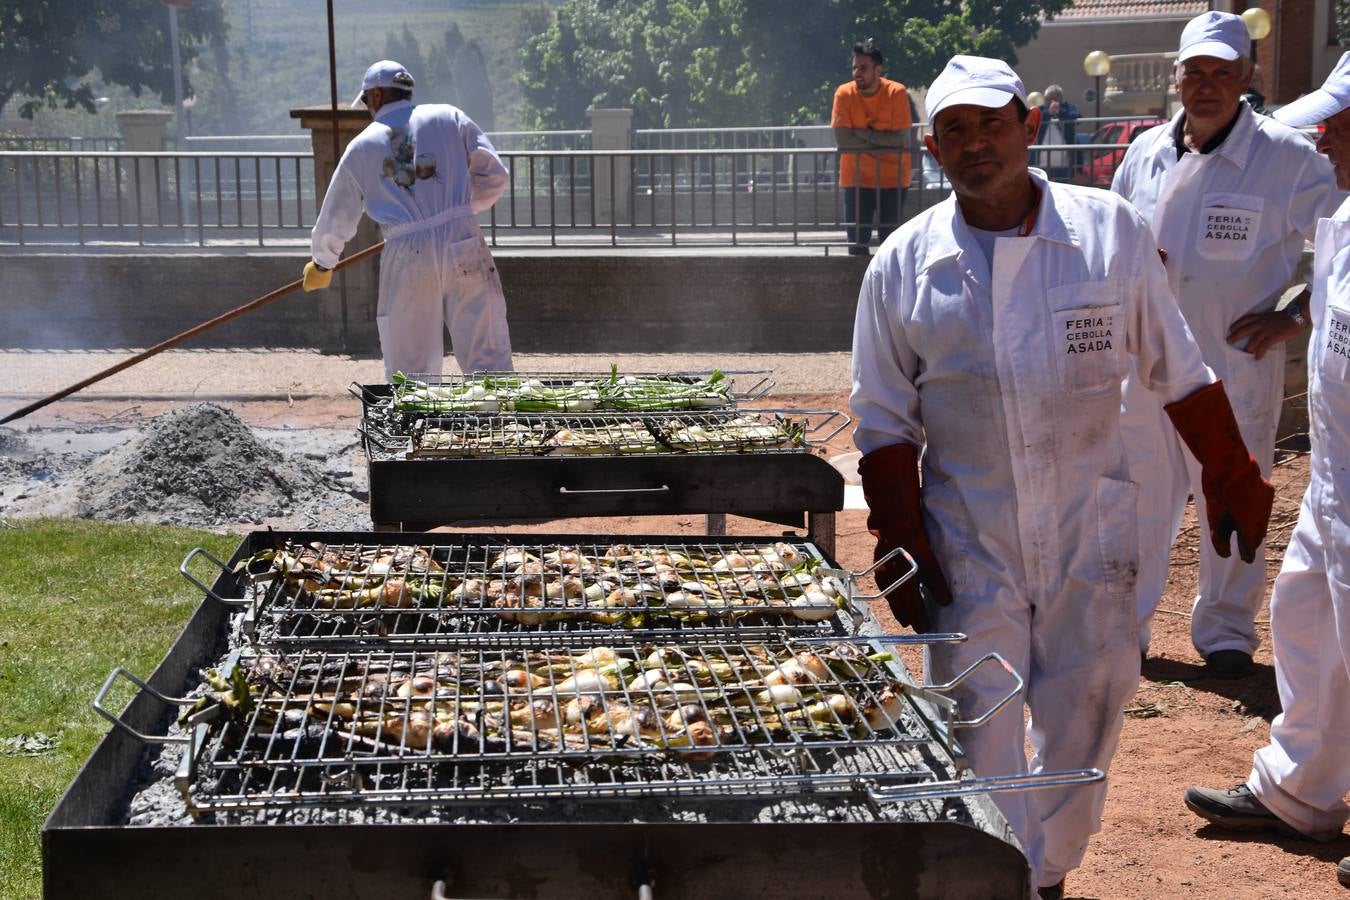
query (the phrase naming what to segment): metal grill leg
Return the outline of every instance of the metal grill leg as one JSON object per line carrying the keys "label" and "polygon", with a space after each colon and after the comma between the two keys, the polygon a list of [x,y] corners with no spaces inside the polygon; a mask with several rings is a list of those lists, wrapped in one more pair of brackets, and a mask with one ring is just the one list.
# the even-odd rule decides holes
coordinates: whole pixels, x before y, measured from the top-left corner
{"label": "metal grill leg", "polygon": [[820,513],[807,511],[807,529],[809,537],[825,555],[833,558],[835,553],[836,537],[836,516],[833,511]]}
{"label": "metal grill leg", "polygon": [[710,513],[706,515],[706,524],[707,534],[711,536],[726,536],[726,515],[721,513]]}

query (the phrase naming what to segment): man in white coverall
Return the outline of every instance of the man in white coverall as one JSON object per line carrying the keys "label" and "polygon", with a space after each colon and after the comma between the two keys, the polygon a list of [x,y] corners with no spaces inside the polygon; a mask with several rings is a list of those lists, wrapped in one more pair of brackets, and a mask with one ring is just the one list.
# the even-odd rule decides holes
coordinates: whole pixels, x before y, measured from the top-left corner
{"label": "man in white coverall", "polygon": [[[1149,227],[1127,203],[1111,193],[1050,182],[1026,164],[1039,127],[1039,112],[1026,110],[1024,85],[1002,61],[957,55],[929,88],[927,99],[932,134],[925,143],[954,187],[954,195],[903,225],[873,259],[860,290],[854,336],[851,404],[859,422],[860,473],[878,558],[899,545],[916,557],[919,574],[887,597],[901,624],[968,634],[968,642],[929,647],[930,676],[944,682],[990,651],[998,651],[1025,680],[1033,724],[1024,731],[1023,707],[1016,703],[960,737],[975,772],[985,777],[1028,772],[1023,740],[1030,735],[1033,771],[1108,767],[1139,672],[1134,597],[1137,535],[1135,496],[1119,431],[1121,379],[1132,357],[1145,383],[1163,398],[1205,468],[1205,490],[1228,521],[1210,520],[1213,539],[1227,545],[1233,529],[1253,548],[1263,540],[1273,493],[1244,447],[1225,394],[1203,362],[1171,295]],[[1097,830],[1106,787],[1093,785],[994,795],[1023,846],[1042,897],[1061,897],[1065,874],[1080,864],[1090,835]],[[1006,692],[1006,680],[977,669],[956,694],[963,716],[981,713]],[[878,584],[890,585],[908,566],[894,563],[879,567]],[[924,447],[922,496],[917,458]]]}
{"label": "man in white coverall", "polygon": [[[1271,620],[1273,654],[1282,711],[1271,724],[1270,744],[1256,752],[1248,781],[1224,792],[1193,786],[1184,796],[1189,809],[1221,826],[1239,830],[1275,830],[1327,841],[1339,836],[1350,812],[1344,799],[1350,788],[1350,352],[1350,206],[1349,200],[1317,227],[1311,312],[1314,328],[1308,350],[1311,479],[1271,597]],[[1344,54],[1322,88],[1275,112],[1276,118],[1297,127],[1325,120],[1326,128],[1316,147],[1333,162],[1339,187],[1350,190],[1350,55]],[[1336,867],[1340,883],[1350,886],[1349,856]]]}
{"label": "man in white coverall", "polygon": [[330,182],[312,233],[312,260],[304,268],[304,290],[327,288],[345,243],[355,234],[363,211],[380,225],[386,242],[380,268],[377,324],[387,380],[394,372],[439,374],[442,369],[444,331],[448,325],[455,356],[461,371],[511,371],[512,360],[504,297],[496,267],[474,215],[490,208],[508,185],[508,174],[487,137],[463,111],[448,105],[411,103],[413,78],[400,64],[387,60],[374,63],[365,74],[355,106],[363,102],[375,119],[346,148]]}
{"label": "man in white coverall", "polygon": [[[1209,11],[1189,21],[1182,33],[1175,76],[1183,108],[1171,122],[1149,130],[1130,145],[1111,188],[1131,202],[1151,224],[1158,245],[1165,253],[1168,282],[1206,362],[1225,385],[1246,444],[1269,478],[1283,393],[1284,343],[1306,327],[1306,296],[1278,312],[1274,304],[1290,284],[1307,240],[1312,240],[1318,218],[1331,214],[1342,198],[1328,162],[1297,131],[1252,111],[1242,98],[1252,74],[1246,55],[1251,40],[1240,16]],[[1205,518],[1198,463],[1182,447],[1165,416],[1160,399],[1133,373],[1127,378],[1122,425],[1133,478],[1140,486],[1140,554],[1139,587],[1140,651],[1147,651],[1152,617],[1166,586],[1170,550],[1181,523],[1189,493],[1195,493],[1200,517]],[[1192,639],[1213,677],[1236,678],[1249,674],[1258,640],[1253,623],[1266,591],[1265,551],[1258,551],[1253,566],[1219,556],[1201,541],[1198,595],[1192,608]]]}

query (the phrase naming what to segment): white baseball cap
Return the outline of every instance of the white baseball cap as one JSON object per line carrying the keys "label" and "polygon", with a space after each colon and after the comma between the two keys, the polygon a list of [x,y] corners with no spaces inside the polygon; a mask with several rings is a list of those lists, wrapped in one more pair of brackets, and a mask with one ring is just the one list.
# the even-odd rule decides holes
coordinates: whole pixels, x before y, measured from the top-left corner
{"label": "white baseball cap", "polygon": [[1276,120],[1294,127],[1299,127],[1317,124],[1350,107],[1350,52],[1346,52],[1340,59],[1321,87],[1276,110],[1273,116]]}
{"label": "white baseball cap", "polygon": [[1251,39],[1244,22],[1240,16],[1225,12],[1209,11],[1188,21],[1182,32],[1179,45],[1178,63],[1200,55],[1227,60],[1234,60],[1245,56],[1250,46]]}
{"label": "white baseball cap", "polygon": [[415,84],[411,75],[400,63],[390,60],[382,60],[374,63],[367,69],[363,77],[361,90],[351,104],[353,108],[359,108],[364,106],[363,96],[366,90],[374,88],[396,88],[410,91]]}
{"label": "white baseball cap", "polygon": [[944,69],[928,88],[926,102],[929,124],[933,122],[939,112],[948,107],[967,104],[993,108],[1003,107],[1015,97],[1026,103],[1026,92],[1021,80],[1006,63],[1000,60],[973,56],[957,55],[950,60]]}

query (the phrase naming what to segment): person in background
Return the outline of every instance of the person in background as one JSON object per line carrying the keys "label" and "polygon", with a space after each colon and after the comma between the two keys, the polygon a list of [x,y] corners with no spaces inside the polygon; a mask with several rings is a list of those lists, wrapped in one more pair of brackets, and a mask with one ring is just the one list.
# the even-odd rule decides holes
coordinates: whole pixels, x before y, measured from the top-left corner
{"label": "person in background", "polygon": [[[1272,593],[1270,617],[1275,671],[1282,711],[1271,723],[1269,744],[1256,751],[1249,779],[1226,791],[1193,786],[1185,794],[1186,807],[1219,827],[1242,831],[1273,831],[1326,842],[1339,837],[1350,813],[1344,798],[1350,789],[1350,252],[1350,203],[1349,199],[1317,226],[1311,310],[1313,333],[1308,346],[1308,400],[1311,444],[1310,481]],[[1321,88],[1275,112],[1274,118],[1295,128],[1326,122],[1316,148],[1331,159],[1339,188],[1350,191],[1350,53],[1344,54]],[[1350,857],[1344,857],[1335,869],[1341,885],[1350,886]]]}
{"label": "person in background", "polygon": [[355,235],[363,211],[380,225],[386,242],[380,266],[377,324],[387,380],[396,372],[440,374],[443,365],[444,333],[448,327],[457,363],[463,372],[512,370],[512,355],[501,281],[474,215],[490,208],[505,190],[510,177],[488,138],[464,112],[450,105],[412,104],[413,78],[400,63],[384,59],[369,66],[353,106],[364,104],[375,120],[350,142],[338,163],[312,230],[312,259],[303,269],[304,290],[326,289],[345,244]]}
{"label": "person in background", "polygon": [[1253,63],[1251,79],[1245,92],[1243,98],[1253,111],[1259,114],[1267,114],[1265,103],[1263,76],[1259,65]]}
{"label": "person in background", "polygon": [[[869,264],[859,295],[854,331],[851,399],[869,529],[876,538],[877,580],[900,624],[968,635],[966,642],[930,644],[926,661],[931,679],[945,683],[993,650],[1025,681],[1025,702],[1012,703],[960,738],[975,773],[985,777],[1109,767],[1139,674],[1134,591],[1138,533],[1135,495],[1119,430],[1121,378],[1133,359],[1144,383],[1161,397],[1181,434],[1204,464],[1210,539],[1226,546],[1235,527],[1242,547],[1262,542],[1274,494],[1241,439],[1223,387],[1204,364],[1169,291],[1153,237],[1135,209],[1110,192],[1050,182],[1027,164],[1039,127],[1039,110],[1027,110],[1022,82],[1003,61],[956,55],[928,89],[929,149],[954,187],[953,195],[905,223]],[[1041,898],[1062,898],[1066,874],[1079,865],[1100,822],[1105,783],[992,794],[1020,841]],[[978,717],[1006,695],[1007,672],[984,666],[968,674],[953,692],[963,717]],[[890,589],[910,567],[884,557],[903,547],[918,564],[917,576]]]}
{"label": "person in background", "polygon": [[[1165,251],[1168,282],[1207,363],[1226,384],[1244,439],[1268,477],[1272,469],[1276,431],[1283,402],[1285,343],[1306,329],[1307,296],[1276,310],[1298,267],[1306,240],[1313,240],[1318,219],[1331,214],[1343,199],[1328,161],[1297,131],[1253,111],[1242,99],[1252,73],[1246,56],[1251,40],[1241,17],[1225,12],[1206,12],[1188,21],[1181,34],[1175,77],[1182,108],[1170,122],[1146,131],[1131,144],[1113,178],[1112,190],[1131,202],[1151,224],[1158,247]],[[1195,496],[1200,519],[1207,515],[1199,465],[1177,439],[1157,398],[1132,374],[1127,378],[1123,426],[1133,479],[1140,484],[1141,565],[1139,583],[1140,651],[1146,653],[1153,614],[1165,590],[1171,547],[1180,527],[1189,494]],[[1259,640],[1253,622],[1266,593],[1265,564],[1244,565],[1201,544],[1198,590],[1191,616],[1192,641],[1212,677],[1232,679],[1248,675]]]}
{"label": "person in background", "polygon": [[[1052,83],[1044,89],[1045,102],[1041,107],[1041,124],[1036,143],[1043,145],[1076,145],[1076,122],[1081,116],[1074,104],[1065,101],[1062,87]],[[1071,150],[1042,151],[1040,157],[1051,180],[1068,180],[1073,171],[1077,155]]]}
{"label": "person in background", "polygon": [[879,215],[877,231],[882,243],[898,226],[904,198],[910,183],[911,162],[907,151],[910,145],[911,106],[905,85],[882,77],[884,71],[882,50],[870,39],[853,45],[852,80],[836,89],[830,121],[840,153],[840,184],[843,194],[849,254],[867,256],[874,217]]}

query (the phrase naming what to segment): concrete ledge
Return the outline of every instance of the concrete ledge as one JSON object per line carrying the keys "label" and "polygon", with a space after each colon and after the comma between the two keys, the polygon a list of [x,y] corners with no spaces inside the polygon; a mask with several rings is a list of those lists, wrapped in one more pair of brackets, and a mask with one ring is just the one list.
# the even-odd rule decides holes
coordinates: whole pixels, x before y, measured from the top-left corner
{"label": "concrete ledge", "polygon": [[[783,255],[663,255],[649,252],[642,255],[498,255],[514,346],[522,352],[792,352],[848,350],[850,346],[856,296],[867,261],[858,257]],[[305,257],[304,253],[231,255],[170,253],[131,255],[53,253],[0,256],[0,347],[8,349],[99,349],[149,346],[297,279]],[[317,294],[296,293],[198,338],[190,346],[260,348],[279,346],[343,350],[320,321],[320,304],[341,304],[337,289]],[[375,350],[373,321],[349,321],[348,351]],[[349,296],[349,309],[362,306]]]}

